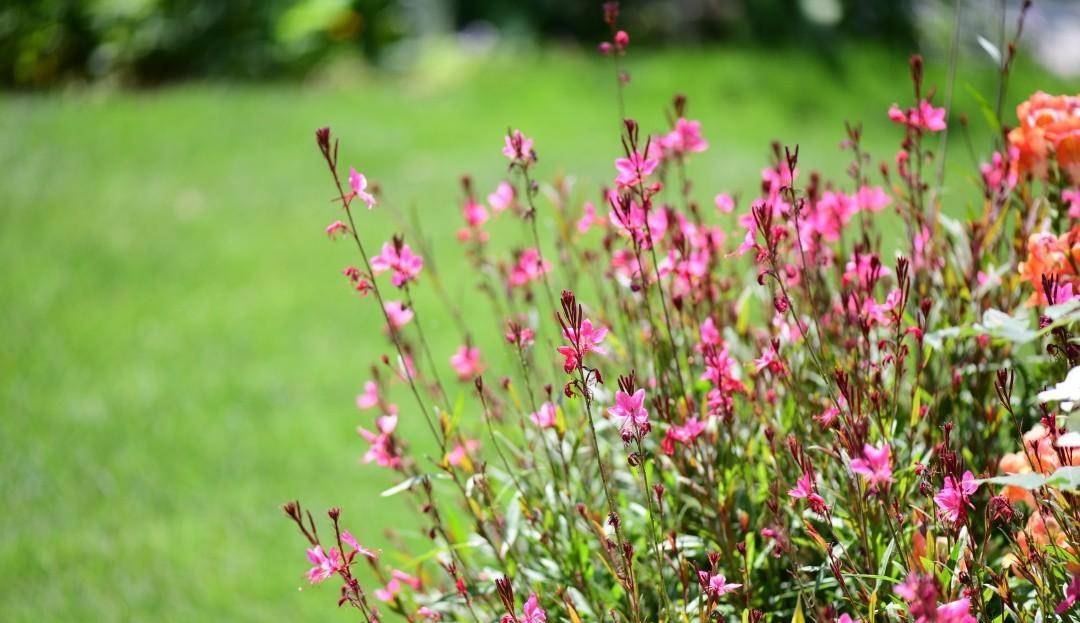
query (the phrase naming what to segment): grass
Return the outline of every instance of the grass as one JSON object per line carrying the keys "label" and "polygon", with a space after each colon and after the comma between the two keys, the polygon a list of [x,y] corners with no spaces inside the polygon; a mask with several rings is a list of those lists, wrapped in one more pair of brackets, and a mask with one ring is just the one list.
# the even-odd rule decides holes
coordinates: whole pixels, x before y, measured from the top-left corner
{"label": "grass", "polygon": [[[386,350],[371,302],[351,297],[337,270],[353,261],[348,245],[327,243],[321,229],[336,217],[327,177],[314,147],[313,128],[329,123],[342,140],[342,158],[383,184],[387,204],[416,207],[443,263],[443,272],[468,313],[481,312],[466,275],[452,271],[453,231],[459,226],[458,175],[469,171],[486,193],[504,173],[500,136],[512,125],[535,137],[543,176],[573,171],[583,197],[611,178],[617,140],[610,66],[594,58],[551,50],[514,65],[505,60],[431,65],[409,79],[363,75],[330,85],[187,85],[146,92],[79,90],[43,95],[0,95],[0,260],[5,268],[0,275],[0,497],[0,611],[6,621],[344,620],[347,612],[334,613],[332,586],[298,592],[305,567],[301,542],[276,507],[297,496],[315,510],[341,504],[349,526],[368,544],[385,548],[384,528],[394,526],[422,549],[401,499],[378,500],[378,492],[396,482],[386,471],[356,465],[364,446],[353,430],[363,420],[351,404],[372,362]],[[719,190],[752,192],[772,138],[801,144],[804,166],[840,175],[847,159],[838,150],[844,118],[866,120],[867,146],[880,158],[892,157],[899,134],[883,117],[889,103],[909,100],[905,56],[872,49],[851,49],[838,66],[801,53],[714,49],[659,52],[632,57],[628,109],[647,129],[657,127],[673,92],[686,93],[713,146],[691,168],[703,203]],[[434,297],[418,300],[436,352],[448,357],[458,340]],[[1063,85],[1021,65],[1012,101],[1036,88],[1063,91]],[[364,214],[365,237],[372,246],[392,233],[387,217]],[[404,434],[420,439],[424,427],[402,395]],[[978,121],[976,108],[961,86],[957,100]],[[961,168],[970,163],[957,139],[952,152]],[[992,82],[986,72],[975,72],[976,84],[985,91]]]}

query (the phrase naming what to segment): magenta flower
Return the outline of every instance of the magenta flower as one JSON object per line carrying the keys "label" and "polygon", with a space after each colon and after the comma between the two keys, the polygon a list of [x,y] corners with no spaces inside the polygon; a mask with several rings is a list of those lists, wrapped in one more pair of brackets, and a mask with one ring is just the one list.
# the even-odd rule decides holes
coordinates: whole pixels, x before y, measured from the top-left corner
{"label": "magenta flower", "polygon": [[534,161],[536,157],[533,148],[534,141],[524,136],[520,131],[515,129],[510,134],[505,137],[505,145],[501,153],[514,162],[517,163],[527,164]]}
{"label": "magenta flower", "polygon": [[615,166],[619,173],[616,179],[617,185],[621,187],[631,187],[643,183],[644,179],[654,171],[660,162],[655,159],[646,157],[639,152],[635,151],[627,158],[620,158],[615,161]]}
{"label": "magenta flower", "polygon": [[937,623],[977,623],[977,619],[970,614],[970,599],[966,597],[937,606]]}
{"label": "magenta flower", "polygon": [[494,192],[488,195],[487,200],[489,205],[496,213],[501,212],[510,207],[513,203],[515,196],[515,192],[513,186],[503,180],[498,186]]}
{"label": "magenta flower", "polygon": [[870,212],[877,212],[885,208],[891,203],[891,199],[887,193],[879,186],[873,186],[863,185],[857,192],[855,198],[858,209]]}
{"label": "magenta flower", "polygon": [[400,301],[387,301],[384,306],[385,311],[391,328],[398,330],[405,326],[413,318],[414,312]]}
{"label": "magenta flower", "polygon": [[546,623],[547,619],[546,611],[539,605],[537,595],[531,592],[529,597],[523,605],[523,616],[518,618],[518,623]]}
{"label": "magenta flower", "polygon": [[719,211],[726,214],[732,212],[735,206],[734,200],[728,193],[721,193],[716,195],[714,201],[716,206]]}
{"label": "magenta flower", "polygon": [[673,130],[659,139],[660,145],[666,150],[679,154],[702,152],[708,148],[708,143],[702,138],[699,121],[689,121],[684,118],[679,118]]}
{"label": "magenta flower", "polygon": [[1080,574],[1074,574],[1069,584],[1065,588],[1065,599],[1055,607],[1055,613],[1061,615],[1070,609],[1080,597]]}
{"label": "magenta flower", "polygon": [[508,285],[511,287],[520,287],[540,278],[544,274],[551,270],[551,263],[543,259],[538,250],[534,248],[523,250],[517,262],[511,269],[508,278]]}
{"label": "magenta flower", "polygon": [[828,506],[823,498],[818,494],[813,476],[809,471],[805,471],[799,479],[795,488],[788,491],[788,495],[797,499],[805,499],[811,510],[819,514],[823,514],[828,510]]}
{"label": "magenta flower", "polygon": [[975,508],[970,498],[977,490],[979,485],[970,471],[966,471],[959,481],[952,475],[946,476],[944,486],[934,497],[935,502],[939,509],[939,516],[953,523],[962,523],[966,518],[967,508]]}
{"label": "magenta flower", "polygon": [[366,190],[368,184],[365,176],[357,172],[354,168],[350,167],[349,178],[349,185],[352,191],[347,197],[349,199],[356,197],[363,201],[367,206],[370,211],[376,205],[376,199],[370,194]]}
{"label": "magenta flower", "polygon": [[450,363],[457,374],[459,381],[468,381],[481,373],[484,367],[480,359],[480,353],[479,348],[462,345],[450,359]]}
{"label": "magenta flower", "polygon": [[703,570],[698,570],[698,579],[703,591],[712,599],[716,599],[741,587],[743,584],[727,582],[726,577],[721,573],[712,574]]}
{"label": "magenta flower", "polygon": [[371,258],[371,266],[374,273],[379,274],[388,270],[393,270],[392,284],[400,288],[409,281],[414,280],[423,267],[423,258],[413,253],[407,244],[399,244],[400,238],[393,243],[388,242],[383,245],[381,253]]}
{"label": "magenta flower", "polygon": [[486,223],[489,217],[487,210],[483,205],[469,198],[463,208],[463,216],[468,226],[476,229]]}
{"label": "magenta flower", "polygon": [[359,409],[364,410],[374,407],[379,403],[378,386],[376,382],[368,380],[364,385],[364,392],[356,397],[356,404]]}
{"label": "magenta flower", "polygon": [[876,448],[868,444],[864,444],[863,457],[851,460],[851,469],[862,476],[872,485],[882,484],[892,482],[891,447],[886,443]]}
{"label": "magenta flower", "polygon": [[917,107],[911,108],[906,111],[901,110],[895,103],[889,108],[888,115],[891,120],[920,130],[935,132],[946,129],[946,110],[942,108],[935,108],[926,100],[921,100]]}
{"label": "magenta flower", "polygon": [[377,433],[369,431],[362,427],[358,427],[357,432],[371,445],[363,458],[364,464],[374,462],[382,467],[397,468],[402,463],[392,436],[397,424],[397,415],[387,415],[377,418],[376,423]]}
{"label": "magenta flower", "polygon": [[605,327],[594,327],[590,319],[586,319],[581,322],[580,332],[568,326],[563,329],[563,336],[571,345],[556,348],[558,352],[565,357],[564,370],[569,374],[580,365],[584,357],[591,352],[606,356],[606,352],[600,345],[609,330]]}
{"label": "magenta flower", "polygon": [[329,578],[341,568],[342,560],[340,552],[336,549],[331,549],[328,554],[324,552],[321,546],[317,545],[313,548],[305,550],[308,558],[313,567],[307,572],[307,576],[311,584],[319,583]]}
{"label": "magenta flower", "polygon": [[688,446],[692,445],[697,438],[705,431],[705,423],[695,417],[687,419],[682,425],[673,425],[668,428],[664,441],[662,444],[662,450],[669,455],[673,454],[674,446],[675,442]]}
{"label": "magenta flower", "polygon": [[530,418],[535,425],[540,428],[550,428],[555,427],[557,419],[557,408],[552,402],[545,402],[540,407],[538,411],[530,414]]}
{"label": "magenta flower", "polygon": [[332,240],[337,238],[338,236],[343,235],[349,231],[348,227],[340,220],[336,220],[325,228],[325,234]]}
{"label": "magenta flower", "polygon": [[650,431],[649,415],[644,405],[645,397],[645,388],[638,389],[631,395],[621,390],[616,392],[615,405],[608,410],[612,416],[622,418],[621,435],[624,442],[628,443],[633,439],[640,439]]}

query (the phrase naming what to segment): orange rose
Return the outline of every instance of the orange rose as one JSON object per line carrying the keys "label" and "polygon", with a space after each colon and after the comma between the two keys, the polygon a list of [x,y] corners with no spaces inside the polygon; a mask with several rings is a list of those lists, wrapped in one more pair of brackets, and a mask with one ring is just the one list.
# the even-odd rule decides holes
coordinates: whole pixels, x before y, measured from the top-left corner
{"label": "orange rose", "polygon": [[1018,127],[1010,131],[1008,136],[1009,142],[1019,150],[1019,166],[1021,173],[1029,173],[1045,179],[1047,175],[1047,161],[1051,151],[1056,155],[1059,164],[1074,182],[1080,182],[1080,96],[1052,96],[1041,91],[1035,93],[1026,101],[1017,106]]}

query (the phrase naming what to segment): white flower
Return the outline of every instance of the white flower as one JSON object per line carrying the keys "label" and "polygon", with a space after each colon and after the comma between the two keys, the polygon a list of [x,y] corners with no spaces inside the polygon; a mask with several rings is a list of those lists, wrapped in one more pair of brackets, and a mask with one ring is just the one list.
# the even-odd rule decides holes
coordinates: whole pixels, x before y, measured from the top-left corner
{"label": "white flower", "polygon": [[1044,402],[1060,401],[1061,409],[1065,411],[1071,411],[1076,403],[1080,401],[1080,366],[1071,369],[1064,380],[1053,387],[1038,394],[1039,402]]}

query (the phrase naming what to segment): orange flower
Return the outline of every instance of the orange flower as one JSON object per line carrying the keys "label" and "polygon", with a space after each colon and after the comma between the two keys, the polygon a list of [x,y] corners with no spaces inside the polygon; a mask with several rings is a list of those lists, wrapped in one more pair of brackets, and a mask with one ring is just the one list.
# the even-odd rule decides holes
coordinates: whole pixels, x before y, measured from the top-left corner
{"label": "orange flower", "polygon": [[1018,127],[1010,131],[1008,137],[1010,144],[1018,148],[1020,154],[1019,165],[1021,173],[1034,175],[1046,179],[1048,169],[1047,161],[1051,151],[1057,156],[1057,161],[1074,182],[1080,182],[1080,96],[1053,96],[1040,91],[1035,93],[1026,101],[1017,106]]}
{"label": "orange flower", "polygon": [[1030,236],[1027,243],[1028,256],[1017,266],[1022,279],[1029,282],[1034,290],[1026,305],[1044,305],[1048,303],[1043,287],[1042,278],[1056,275],[1059,281],[1058,302],[1071,298],[1080,291],[1080,280],[1075,267],[1080,265],[1080,224],[1060,237],[1048,232],[1035,233]]}
{"label": "orange flower", "polygon": [[[1006,475],[1031,473],[1031,466],[1023,452],[1007,453],[1000,459],[998,467],[1000,473]],[[1032,494],[1027,490],[1020,487],[1010,485],[1005,487],[1003,493],[1010,502],[1015,503],[1023,501],[1033,507],[1035,506]]]}

